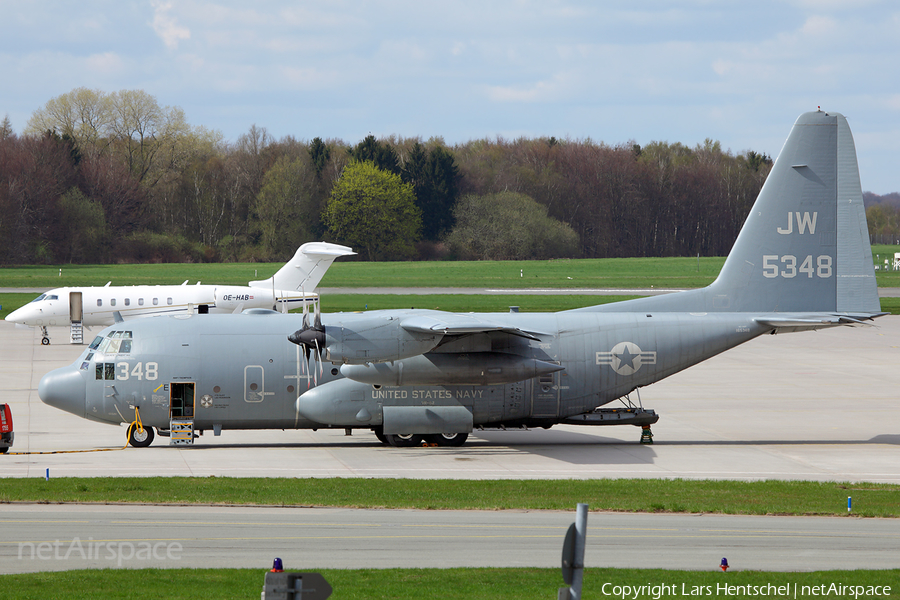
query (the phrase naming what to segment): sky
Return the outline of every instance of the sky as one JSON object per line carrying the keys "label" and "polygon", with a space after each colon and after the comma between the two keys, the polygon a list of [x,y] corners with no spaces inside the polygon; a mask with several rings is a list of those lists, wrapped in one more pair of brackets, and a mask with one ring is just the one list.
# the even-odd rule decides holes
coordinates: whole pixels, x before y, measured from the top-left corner
{"label": "sky", "polygon": [[162,106],[181,106],[190,124],[216,130],[233,143],[254,124],[276,137],[340,139],[353,145],[368,135],[429,138],[438,136],[450,145],[480,138],[555,137],[617,144],[659,141],[695,146],[710,138],[735,153],[751,150],[776,157],[798,115],[818,108],[844,113],[854,134],[863,189],[881,194],[900,191],[900,4],[893,0],[582,0],[511,0],[434,2],[427,0],[276,0],[257,2],[84,0],[80,2],[0,0],[0,119],[8,115],[15,131],[21,134],[31,114],[53,98],[81,86],[108,92],[137,88],[153,95]]}

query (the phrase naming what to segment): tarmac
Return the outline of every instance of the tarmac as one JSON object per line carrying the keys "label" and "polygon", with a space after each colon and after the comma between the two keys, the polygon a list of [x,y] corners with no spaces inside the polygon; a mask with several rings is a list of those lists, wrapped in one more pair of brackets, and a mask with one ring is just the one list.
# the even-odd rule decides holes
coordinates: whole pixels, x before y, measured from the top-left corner
{"label": "tarmac", "polygon": [[73,362],[84,348],[63,343],[67,329],[51,330],[55,344],[41,346],[39,331],[0,322],[0,395],[12,408],[16,439],[9,455],[0,456],[0,477],[188,476],[275,477],[377,477],[477,479],[664,478],[753,480],[766,479],[900,483],[900,413],[897,409],[900,375],[900,317],[885,316],[870,327],[844,327],[814,332],[764,336],[641,390],[642,403],[662,415],[653,429],[653,445],[639,444],[640,430],[632,426],[604,427],[556,426],[549,430],[476,431],[462,448],[391,448],[378,443],[372,434],[363,430],[346,437],[343,430],[225,431],[218,438],[208,432],[191,447],[172,447],[160,436],[150,448],[124,448],[125,428],[94,423],[42,404],[37,395],[38,380],[48,371]]}
{"label": "tarmac", "polygon": [[[257,568],[261,579],[277,555],[289,570],[380,568],[559,567],[561,550],[567,529],[575,517],[574,511],[459,511],[200,506],[70,505],[10,505],[0,513],[0,574],[92,568]],[[896,567],[900,549],[900,519],[869,519],[838,517],[769,517],[693,514],[647,514],[590,512],[587,521],[585,559],[586,567],[651,568],[716,571],[722,557],[727,557],[733,571],[759,570],[790,571],[869,569],[870,586],[889,583],[892,577],[876,570]],[[644,577],[634,576],[637,586],[648,581]],[[591,581],[594,591],[602,582]]]}

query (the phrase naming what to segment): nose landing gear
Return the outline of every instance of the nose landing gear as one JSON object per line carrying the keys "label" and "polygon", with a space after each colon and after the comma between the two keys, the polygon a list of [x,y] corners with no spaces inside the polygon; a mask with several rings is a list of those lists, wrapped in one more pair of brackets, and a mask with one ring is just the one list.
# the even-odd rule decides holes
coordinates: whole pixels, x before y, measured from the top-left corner
{"label": "nose landing gear", "polygon": [[128,444],[134,447],[146,447],[150,446],[154,439],[155,435],[152,427],[144,427],[137,423],[133,423],[129,425],[127,437],[128,436]]}

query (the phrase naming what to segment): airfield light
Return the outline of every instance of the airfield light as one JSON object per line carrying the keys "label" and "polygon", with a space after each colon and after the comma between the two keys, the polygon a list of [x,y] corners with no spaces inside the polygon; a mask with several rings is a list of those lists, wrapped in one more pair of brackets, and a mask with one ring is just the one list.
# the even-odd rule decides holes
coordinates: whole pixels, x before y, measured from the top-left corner
{"label": "airfield light", "polygon": [[281,558],[276,557],[273,562],[273,566],[270,572],[283,572],[283,563]]}
{"label": "airfield light", "polygon": [[723,557],[721,561],[720,566],[724,573],[729,568],[729,564],[728,563],[727,558]]}

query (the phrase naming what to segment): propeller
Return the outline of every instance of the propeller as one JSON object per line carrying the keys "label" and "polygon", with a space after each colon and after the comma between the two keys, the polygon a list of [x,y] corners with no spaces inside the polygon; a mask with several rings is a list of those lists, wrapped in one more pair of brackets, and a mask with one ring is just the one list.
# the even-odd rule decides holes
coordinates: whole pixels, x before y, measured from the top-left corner
{"label": "propeller", "polygon": [[288,340],[303,347],[305,360],[305,364],[308,364],[311,355],[314,351],[317,368],[313,371],[314,383],[317,386],[317,376],[324,372],[322,364],[322,350],[325,346],[326,341],[325,330],[321,320],[320,306],[317,297],[313,302],[314,317],[312,327],[309,322],[309,312],[305,300],[303,306],[303,319],[301,328],[288,336]]}

